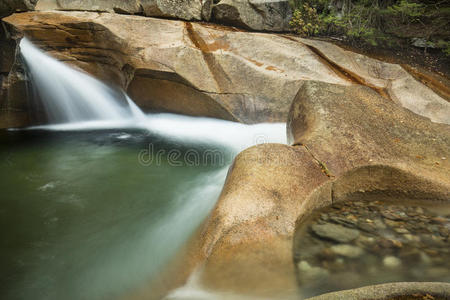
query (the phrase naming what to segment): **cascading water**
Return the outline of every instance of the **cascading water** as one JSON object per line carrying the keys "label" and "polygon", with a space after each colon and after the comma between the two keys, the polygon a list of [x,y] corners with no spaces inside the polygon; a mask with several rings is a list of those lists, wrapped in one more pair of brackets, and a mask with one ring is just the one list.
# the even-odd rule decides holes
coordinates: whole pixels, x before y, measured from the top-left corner
{"label": "cascading water", "polygon": [[125,98],[125,102],[120,103],[117,98],[119,93],[113,90],[101,82],[81,72],[77,71],[45,54],[33,45],[28,39],[24,38],[20,44],[21,53],[25,61],[32,78],[33,85],[42,101],[48,116],[50,123],[60,123],[77,122],[95,120],[124,120],[132,118],[140,118],[143,114],[136,106],[131,106],[131,101]]}
{"label": "cascading water", "polygon": [[232,122],[207,118],[198,118],[169,114],[155,114],[145,115],[125,93],[116,92],[98,80],[86,74],[76,70],[58,61],[42,52],[25,38],[20,43],[21,53],[25,60],[31,74],[33,84],[48,114],[51,123],[58,123],[33,128],[62,131],[60,130],[84,130],[120,128],[138,128],[145,129],[170,139],[174,139],[184,142],[197,142],[218,144],[239,151],[258,143],[271,142],[286,143],[285,132],[285,125],[280,123],[248,125]]}
{"label": "cascading water", "polygon": [[[32,83],[48,114],[51,124],[32,128],[37,130],[10,131],[13,142],[0,134],[0,157],[7,158],[0,161],[0,188],[3,192],[0,226],[3,242],[18,246],[5,248],[0,254],[0,264],[5,266],[4,275],[0,274],[0,286],[8,285],[7,299],[114,299],[151,280],[186,241],[213,208],[222,188],[229,164],[236,153],[255,144],[266,142],[285,143],[285,125],[280,123],[248,125],[215,119],[190,117],[171,114],[143,114],[127,95],[115,91],[99,81],[62,63],[43,53],[24,38],[21,43],[21,51],[31,76]],[[226,156],[223,164],[211,162],[195,165],[174,163],[166,153],[176,150],[202,155],[205,149],[213,149]],[[148,156],[154,156],[153,164],[143,164],[139,156],[143,149]],[[148,151],[148,144],[156,145],[163,155]],[[19,210],[22,221],[18,223],[15,215]]]}

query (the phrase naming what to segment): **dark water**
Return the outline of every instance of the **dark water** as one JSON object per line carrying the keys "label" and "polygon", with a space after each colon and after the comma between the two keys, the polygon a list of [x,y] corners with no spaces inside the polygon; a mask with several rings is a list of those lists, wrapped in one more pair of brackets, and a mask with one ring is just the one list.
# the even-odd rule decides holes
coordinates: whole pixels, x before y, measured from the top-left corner
{"label": "dark water", "polygon": [[212,208],[220,192],[226,173],[224,166],[203,164],[196,166],[169,164],[165,156],[156,163],[143,165],[138,158],[140,151],[147,148],[150,143],[158,150],[176,149],[182,152],[192,146],[200,153],[210,146],[176,145],[142,131],[122,131],[51,132],[45,131],[0,131],[0,266],[0,293],[2,299],[110,299],[120,296],[137,286],[151,279],[186,240]]}

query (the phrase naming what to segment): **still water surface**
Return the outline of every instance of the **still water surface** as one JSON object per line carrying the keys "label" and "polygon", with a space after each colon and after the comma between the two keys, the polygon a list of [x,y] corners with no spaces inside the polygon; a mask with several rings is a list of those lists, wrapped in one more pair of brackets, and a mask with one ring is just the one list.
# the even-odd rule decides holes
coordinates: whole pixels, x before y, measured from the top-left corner
{"label": "still water surface", "polygon": [[[157,275],[158,271],[186,240],[213,207],[222,187],[226,172],[226,165],[202,164],[198,166],[171,166],[164,157],[159,164],[141,165],[137,155],[151,143],[159,150],[182,149],[195,149],[200,153],[205,149],[211,149],[211,145],[183,145],[167,141],[144,130],[110,130],[55,132],[39,130],[29,131],[0,131],[0,228],[1,233],[0,246],[0,288],[3,299],[111,299],[119,296]],[[226,148],[215,147],[224,153],[228,153]]]}

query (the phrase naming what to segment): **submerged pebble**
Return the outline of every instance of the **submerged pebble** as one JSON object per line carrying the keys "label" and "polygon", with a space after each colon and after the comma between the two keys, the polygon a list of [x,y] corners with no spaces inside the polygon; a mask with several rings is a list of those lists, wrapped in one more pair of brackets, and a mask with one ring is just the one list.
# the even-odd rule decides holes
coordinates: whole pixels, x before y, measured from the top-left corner
{"label": "submerged pebble", "polygon": [[400,266],[401,264],[401,260],[394,256],[388,256],[383,259],[383,265],[388,268],[396,268]]}
{"label": "submerged pebble", "polygon": [[313,225],[311,228],[314,233],[323,238],[332,240],[337,242],[341,242],[343,243],[352,241],[359,236],[359,230],[350,229],[340,225],[330,224],[332,223],[328,223],[323,225]]}
{"label": "submerged pebble", "polygon": [[[408,204],[394,204],[377,201],[367,202],[357,201],[353,202],[337,203],[314,214],[303,226],[303,230],[298,230],[294,252],[294,257],[297,263],[298,284],[303,291],[312,295],[331,291],[358,287],[382,282],[399,281],[424,281],[429,280],[450,281],[450,243],[449,239],[450,217],[445,208],[440,216],[440,210],[433,211],[425,207]],[[326,285],[320,279],[326,278]]]}

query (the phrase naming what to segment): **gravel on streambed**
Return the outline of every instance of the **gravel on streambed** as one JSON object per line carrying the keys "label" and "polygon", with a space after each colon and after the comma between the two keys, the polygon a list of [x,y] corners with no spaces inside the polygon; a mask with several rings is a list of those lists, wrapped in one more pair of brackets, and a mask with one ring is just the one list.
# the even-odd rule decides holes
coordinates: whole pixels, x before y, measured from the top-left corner
{"label": "gravel on streambed", "polygon": [[450,216],[448,208],[437,212],[424,206],[377,201],[368,202],[354,201],[335,204],[316,213],[308,220],[296,234],[294,250],[294,258],[297,268],[297,277],[300,288],[305,296],[311,296],[326,292],[358,287],[373,284],[398,281],[437,281],[450,282]]}

